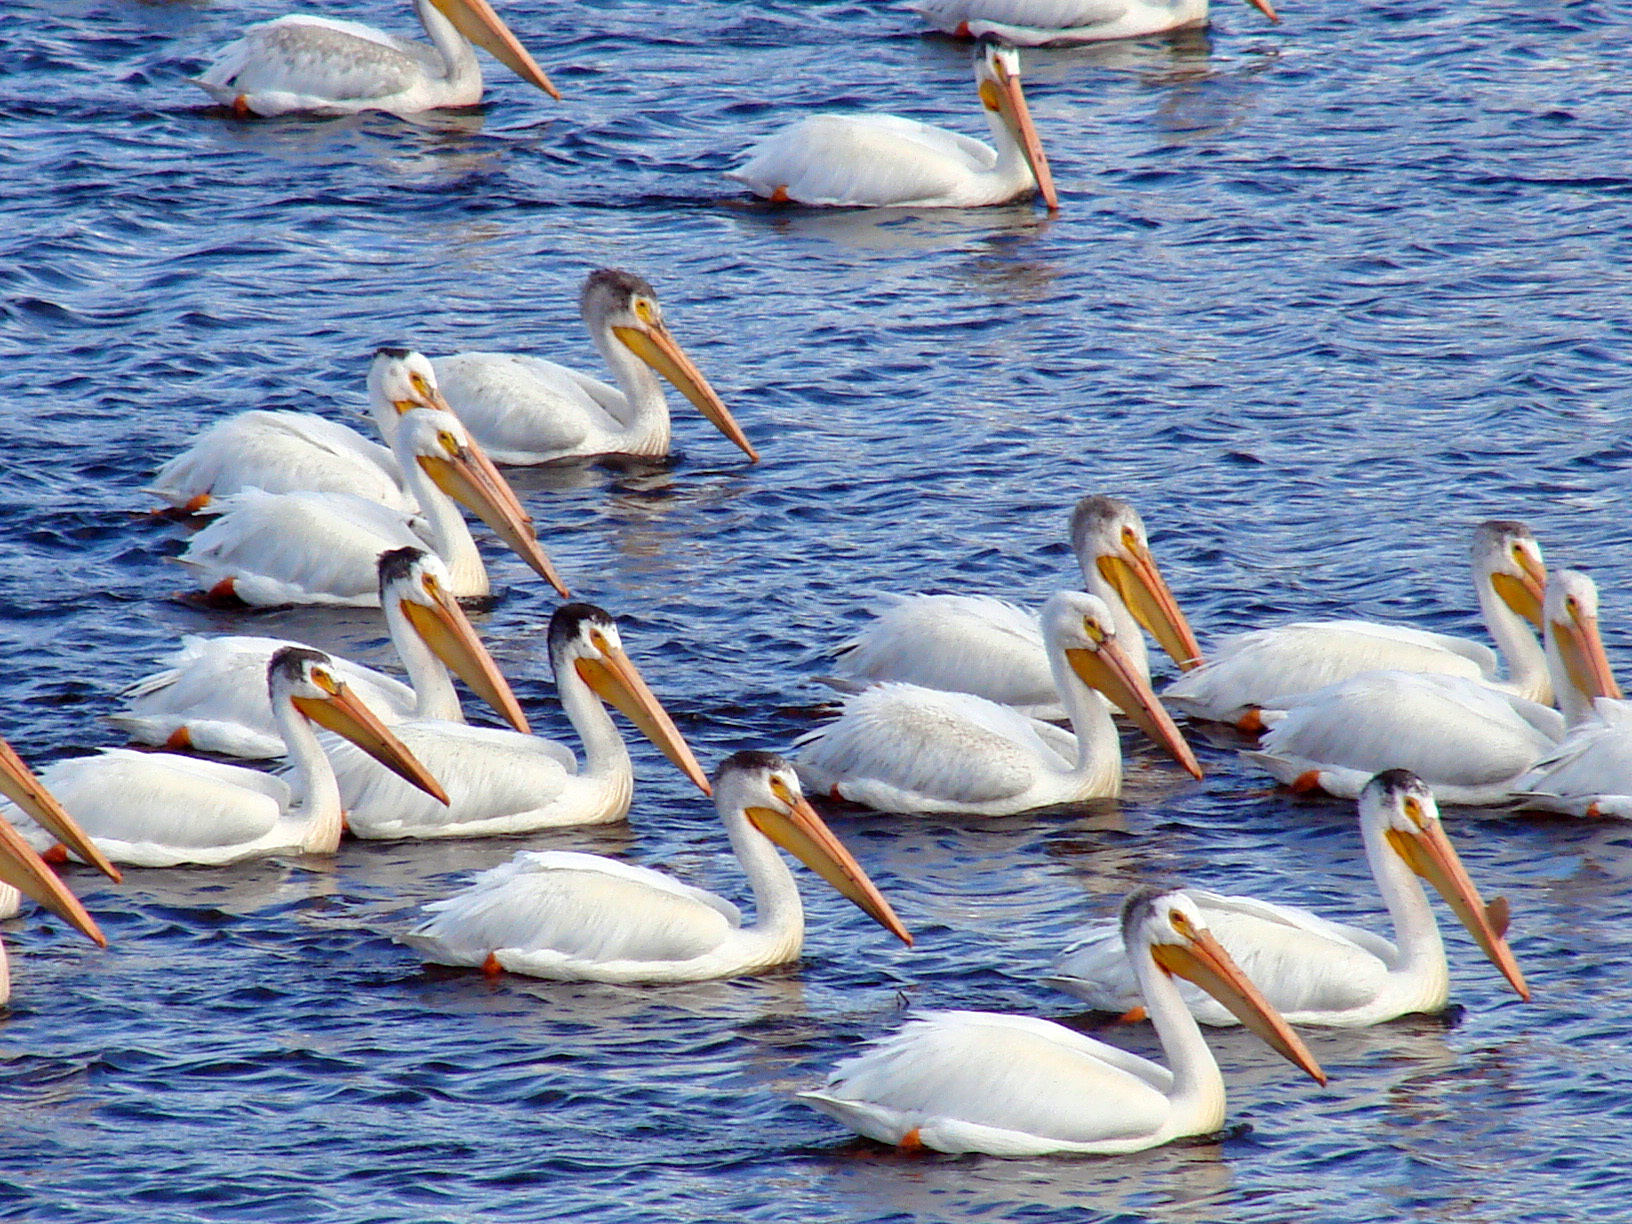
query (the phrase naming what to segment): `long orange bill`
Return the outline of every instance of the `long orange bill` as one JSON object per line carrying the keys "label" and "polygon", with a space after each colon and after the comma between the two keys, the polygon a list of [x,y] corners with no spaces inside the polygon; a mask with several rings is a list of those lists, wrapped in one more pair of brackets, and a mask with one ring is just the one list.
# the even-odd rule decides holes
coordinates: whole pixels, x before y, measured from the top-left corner
{"label": "long orange bill", "polygon": [[1020,76],[1009,72],[999,64],[998,77],[1002,87],[998,99],[1000,112],[1008,121],[1019,141],[1024,155],[1036,180],[1039,192],[1049,212],[1059,212],[1060,205],[1049,165],[1023,93]]}
{"label": "long orange bill", "polygon": [[1066,650],[1067,661],[1082,680],[1105,695],[1151,738],[1163,747],[1196,779],[1203,776],[1200,765],[1176,724],[1130,659],[1113,638],[1106,638],[1097,651],[1075,648]]}
{"label": "long orange bill", "polygon": [[758,462],[758,454],[717,393],[664,326],[659,323],[645,329],[623,326],[613,327],[614,334],[638,356],[672,384],[718,429],[753,461]]}
{"label": "long orange bill", "polygon": [[53,835],[77,857],[101,871],[116,882],[121,880],[121,872],[110,861],[44,786],[7,742],[0,740],[0,792],[17,804],[27,815]]}
{"label": "long orange bill", "polygon": [[[1521,999],[1530,1000],[1530,992],[1518,964],[1505,939],[1506,905],[1487,908],[1438,820],[1429,820],[1419,825],[1415,836],[1390,827],[1385,836],[1409,867],[1427,881],[1440,893],[1492,963],[1498,968]],[[1501,917],[1501,931],[1492,917],[1493,913]]]}
{"label": "long orange bill", "polygon": [[565,598],[570,594],[535,537],[530,519],[519,508],[520,504],[508,484],[484,454],[463,446],[455,458],[420,455],[418,461],[438,487],[475,513],[538,574],[548,582]]}
{"label": "long orange bill", "polygon": [[1598,697],[1621,698],[1622,692],[1612,673],[1598,630],[1596,616],[1582,615],[1577,620],[1556,622],[1552,626],[1560,656],[1572,684],[1590,699]]}
{"label": "long orange bill", "polygon": [[1281,19],[1268,0],[1250,0],[1251,3],[1273,23],[1279,24]]}
{"label": "long orange bill", "polygon": [[1280,1014],[1255,986],[1208,930],[1196,931],[1187,945],[1153,944],[1150,951],[1159,966],[1200,986],[1227,1008],[1246,1026],[1285,1058],[1321,1084],[1326,1084],[1327,1077],[1312,1054]]}
{"label": "long orange bill", "polygon": [[1129,558],[1107,554],[1098,558],[1097,567],[1101,575],[1115,588],[1137,620],[1154,636],[1163,649],[1182,670],[1190,670],[1202,664],[1202,651],[1190,625],[1160,573],[1153,558],[1145,548],[1133,548]]}
{"label": "long orange bill", "polygon": [[415,600],[400,600],[401,610],[434,654],[521,734],[530,734],[530,725],[507,681],[457,602],[438,590],[435,606],[428,606]]}
{"label": "long orange bill", "polygon": [[99,945],[106,946],[107,941],[94,920],[80,902],[55,873],[8,822],[0,819],[0,879],[57,914]]}
{"label": "long orange bill", "polygon": [[496,13],[486,0],[433,0],[437,7],[468,40],[487,51],[523,80],[539,88],[559,102],[561,96],[542,69]]}
{"label": "long orange bill", "polygon": [[1519,553],[1523,574],[1517,576],[1504,573],[1493,573],[1490,579],[1493,588],[1504,603],[1518,615],[1526,619],[1539,630],[1543,629],[1544,600],[1547,578],[1546,569],[1527,554]]}
{"label": "long orange bill", "polygon": [[619,710],[679,768],[706,795],[712,795],[711,784],[676,726],[626,655],[619,651],[607,650],[600,659],[580,658],[574,661],[580,675],[596,694]]}
{"label": "long orange bill", "polygon": [[913,941],[889,904],[853,857],[802,796],[792,796],[791,811],[786,813],[763,807],[747,807],[746,815],[755,828],[791,853],[882,926],[910,947]]}
{"label": "long orange bill", "polygon": [[333,695],[322,698],[292,697],[293,704],[312,721],[349,740],[393,772],[445,805],[449,802],[448,796],[432,774],[413,754],[346,685],[341,684]]}

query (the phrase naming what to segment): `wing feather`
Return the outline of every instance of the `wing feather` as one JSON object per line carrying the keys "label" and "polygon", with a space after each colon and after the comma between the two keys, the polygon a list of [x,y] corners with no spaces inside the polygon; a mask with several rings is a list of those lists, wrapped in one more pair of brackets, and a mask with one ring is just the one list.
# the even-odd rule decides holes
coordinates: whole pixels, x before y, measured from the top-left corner
{"label": "wing feather", "polygon": [[518,354],[474,352],[433,359],[443,395],[475,437],[497,462],[532,463],[579,453],[595,432],[618,428],[628,412],[626,400],[619,389],[546,359]]}

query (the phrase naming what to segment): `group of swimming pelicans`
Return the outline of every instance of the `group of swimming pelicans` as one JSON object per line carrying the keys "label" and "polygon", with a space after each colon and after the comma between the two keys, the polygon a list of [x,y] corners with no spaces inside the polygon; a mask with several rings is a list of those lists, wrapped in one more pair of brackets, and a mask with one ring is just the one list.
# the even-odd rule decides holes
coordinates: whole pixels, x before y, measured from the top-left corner
{"label": "group of swimming pelicans", "polygon": [[[1201,768],[1151,684],[1145,630],[1184,670],[1162,696],[1188,714],[1265,732],[1253,759],[1292,784],[1357,796],[1366,854],[1395,925],[1395,942],[1285,906],[1205,892],[1141,891],[1128,900],[1119,928],[1096,929],[1062,956],[1050,981],[1101,1009],[1151,1017],[1169,1060],[1167,1069],[1048,1021],[964,1011],[919,1016],[801,1098],[867,1136],[908,1146],[1002,1154],[1129,1151],[1220,1127],[1223,1081],[1196,1024],[1241,1021],[1317,1080],[1324,1075],[1288,1023],[1360,1025],[1446,1006],[1449,984],[1444,950],[1420,880],[1433,884],[1518,994],[1529,992],[1505,940],[1507,906],[1483,901],[1439,823],[1435,795],[1457,802],[1522,802],[1580,812],[1625,810],[1632,738],[1596,630],[1596,593],[1583,574],[1545,571],[1537,541],[1521,523],[1490,521],[1476,531],[1472,567],[1486,622],[1508,660],[1504,680],[1488,647],[1419,630],[1351,621],[1298,623],[1225,640],[1208,660],[1154,561],[1138,511],[1117,497],[1085,496],[1069,526],[1085,589],[1057,592],[1036,616],[994,598],[946,595],[899,598],[839,654],[832,683],[850,691],[839,717],[799,740],[794,764],[768,752],[737,752],[708,777],[625,651],[612,616],[588,604],[564,603],[551,619],[547,644],[563,711],[583,741],[583,755],[532,735],[525,713],[458,602],[487,591],[486,572],[455,503],[467,505],[565,594],[492,454],[533,460],[667,446],[669,415],[656,374],[667,376],[753,459],[758,454],[664,324],[650,285],[627,273],[599,271],[584,285],[584,316],[622,389],[534,358],[475,353],[437,361],[397,348],[376,353],[368,380],[373,418],[391,449],[308,413],[250,412],[221,422],[159,471],[152,490],[185,514],[213,516],[183,556],[215,602],[380,605],[411,685],[297,644],[252,637],[188,638],[168,669],[137,683],[116,723],[140,742],[290,763],[283,778],[192,756],[119,749],[56,763],[37,780],[11,752],[0,754],[0,785],[16,804],[0,831],[3,878],[101,940],[93,921],[36,852],[56,845],[118,878],[115,865],[223,864],[265,854],[337,852],[344,830],[369,838],[478,836],[624,819],[634,791],[631,761],[605,703],[623,712],[714,802],[754,894],[752,924],[730,902],[655,871],[588,854],[524,852],[439,903],[401,940],[433,962],[556,978],[628,983],[701,980],[755,972],[799,957],[804,926],[796,880],[775,847],[786,848],[887,930],[912,943],[890,905],[802,794],[804,789],[889,811],[1005,814],[1119,793],[1122,759],[1113,705],[1198,777]],[[502,729],[466,725],[449,669],[511,725]]]}

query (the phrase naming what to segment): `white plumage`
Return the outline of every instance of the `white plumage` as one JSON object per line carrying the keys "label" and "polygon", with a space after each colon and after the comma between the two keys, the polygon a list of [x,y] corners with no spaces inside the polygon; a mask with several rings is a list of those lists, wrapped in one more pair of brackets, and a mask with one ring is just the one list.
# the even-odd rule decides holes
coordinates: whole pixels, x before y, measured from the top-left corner
{"label": "white plumage", "polygon": [[620,982],[694,981],[747,974],[796,959],[803,944],[803,911],[796,880],[775,849],[779,843],[791,850],[877,921],[910,944],[895,915],[861,869],[800,795],[791,767],[770,753],[742,752],[727,759],[715,774],[715,804],[754,894],[757,920],[746,926],[733,903],[652,870],[593,855],[565,852],[521,852],[511,862],[483,873],[463,892],[425,907],[429,917],[402,939],[431,961],[563,979]]}
{"label": "white plumage", "polygon": [[[994,37],[1016,46],[1069,45],[1138,37],[1207,25],[1209,0],[920,0],[906,6],[922,15],[934,29],[961,37]],[[1272,23],[1280,20],[1268,0],[1250,0]]]}
{"label": "white plumage", "polygon": [[1433,672],[1501,686],[1533,702],[1547,703],[1553,699],[1546,661],[1530,625],[1539,625],[1546,574],[1539,547],[1528,527],[1515,521],[1491,520],[1477,528],[1472,549],[1475,588],[1487,627],[1506,658],[1510,674],[1504,683],[1498,679],[1498,659],[1488,646],[1470,640],[1406,627],[1352,620],[1299,622],[1238,635],[1220,643],[1206,663],[1176,680],[1163,691],[1163,699],[1192,717],[1237,722],[1250,731],[1263,728],[1262,709],[1284,709],[1291,698],[1369,671]]}
{"label": "white plumage", "polygon": [[[1402,770],[1372,778],[1360,795],[1359,815],[1368,861],[1393,924],[1396,944],[1358,927],[1332,922],[1304,909],[1188,888],[1187,892],[1224,948],[1289,1023],[1346,1027],[1369,1026],[1407,1013],[1443,1011],[1449,999],[1449,973],[1442,941],[1420,879],[1432,882],[1522,998],[1529,992],[1504,938],[1505,905],[1488,910],[1443,831],[1433,797],[1420,780]],[[1057,959],[1046,981],[1100,1009],[1121,1012],[1140,1006],[1139,986],[1114,923],[1095,926]],[[1202,991],[1184,983],[1179,991],[1202,1024],[1237,1024],[1236,1016]]]}
{"label": "white plumage", "polygon": [[[1037,615],[995,598],[975,595],[916,595],[887,598],[872,623],[838,649],[835,673],[845,688],[891,680],[936,689],[971,693],[1036,718],[1065,718]],[[1086,590],[1104,601],[1111,612],[1119,642],[1139,672],[1149,678],[1149,662],[1141,628],[1147,629],[1183,668],[1197,665],[1201,648],[1154,562],[1142,520],[1132,504],[1115,497],[1089,496],[1078,501],[1071,518],[1070,536]]]}
{"label": "white plumage", "polygon": [[658,375],[665,377],[754,462],[759,457],[717,393],[667,330],[653,289],[642,277],[606,268],[589,274],[579,300],[585,326],[619,384],[615,387],[543,358],[507,353],[464,353],[436,359],[433,364],[443,392],[470,431],[499,462],[528,465],[610,453],[662,459],[670,450],[670,414]]}
{"label": "white plumage", "polygon": [[481,101],[484,83],[471,41],[489,51],[519,76],[558,99],[554,86],[485,0],[414,0],[414,8],[431,41],[431,46],[396,37],[355,22],[308,15],[291,15],[250,27],[241,38],[225,47],[211,66],[193,82],[241,115],[273,116],[294,112],[342,114],[374,109],[406,116],[435,108],[472,106]]}
{"label": "white plumage", "polygon": [[1040,613],[1058,693],[1071,721],[1074,734],[977,697],[901,684],[882,684],[847,698],[839,719],[802,738],[796,765],[810,789],[887,811],[914,812],[946,811],[998,815],[1120,793],[1121,746],[1106,694],[1199,778],[1200,769],[1178,730],[1123,651],[1105,602],[1086,593],[1063,591],[1052,597]]}
{"label": "white plumage", "polygon": [[1221,1129],[1225,1108],[1223,1080],[1199,1028],[1180,997],[1173,973],[1198,981],[1242,1013],[1242,1019],[1284,1056],[1324,1084],[1325,1077],[1307,1050],[1212,937],[1198,908],[1181,892],[1134,894],[1123,913],[1126,956],[1132,961],[1170,1069],[1053,1023],[1032,1018],[963,1011],[924,1014],[835,1069],[822,1089],[798,1094],[801,1100],[869,1138],[904,1146],[1017,1157],[1062,1152],[1122,1154]]}
{"label": "white plumage", "polygon": [[1013,50],[992,44],[976,50],[974,75],[996,148],[956,133],[893,115],[812,115],[774,134],[750,148],[747,161],[727,174],[764,198],[810,205],[865,207],[891,206],[954,207],[999,204],[1039,192],[1051,212],[1059,207],[1051,174],[1021,89],[1018,57]]}

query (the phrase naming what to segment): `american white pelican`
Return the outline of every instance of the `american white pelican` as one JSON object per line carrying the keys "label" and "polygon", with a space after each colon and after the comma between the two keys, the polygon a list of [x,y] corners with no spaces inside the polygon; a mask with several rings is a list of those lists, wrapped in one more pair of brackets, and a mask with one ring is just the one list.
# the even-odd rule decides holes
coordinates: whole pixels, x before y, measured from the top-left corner
{"label": "american white pelican", "polygon": [[746,975],[798,959],[803,944],[804,918],[797,880],[775,848],[787,849],[881,925],[910,946],[913,940],[863,870],[803,797],[791,765],[774,754],[744,750],[722,761],[713,778],[715,805],[753,892],[756,921],[744,927],[739,909],[723,897],[686,885],[663,873],[599,856],[572,852],[521,852],[510,862],[480,874],[463,892],[424,907],[430,916],[401,939],[431,962],[509,971],[545,978],[625,983],[698,981]]}
{"label": "american white pelican", "polygon": [[580,307],[585,326],[618,382],[616,388],[572,369],[537,357],[505,353],[473,352],[438,358],[432,363],[444,394],[469,430],[499,463],[538,464],[564,459],[609,454],[662,458],[670,452],[670,415],[658,374],[671,383],[754,462],[759,457],[723,402],[666,327],[652,285],[634,274],[603,268],[588,275],[581,292]]}
{"label": "american white pelican", "polygon": [[[389,724],[408,717],[464,723],[463,710],[445,667],[451,667],[521,734],[530,732],[526,716],[449,591],[447,571],[439,559],[422,549],[407,547],[382,553],[378,563],[381,601],[392,641],[411,681],[408,685],[374,669],[333,656],[333,669],[362,702]],[[281,647],[301,644],[268,637],[232,636],[209,638],[188,635],[167,669],[139,680],[125,692],[133,698],[127,710],[109,718],[137,742],[256,759],[281,757],[285,751],[264,681],[269,660]]]}
{"label": "american white pelican", "polygon": [[[102,947],[108,942],[82,904],[13,826],[0,818],[0,892],[8,894],[0,899],[6,917],[15,912],[15,898],[22,893],[53,911]],[[73,848],[90,852],[87,861],[96,862],[116,881],[120,874],[95,849],[7,743],[0,741],[0,791],[44,828]],[[9,960],[4,943],[0,941],[0,1008],[9,1002],[11,990]]]}
{"label": "american white pelican", "polygon": [[[257,410],[234,415],[206,429],[186,451],[162,465],[147,490],[184,512],[197,513],[214,499],[254,488],[273,493],[312,491],[354,494],[406,513],[417,512],[418,505],[404,483],[402,470],[392,452],[349,427],[313,413]],[[412,350],[380,348],[372,360],[367,379],[370,414],[381,437],[388,443],[394,437],[400,416],[416,408],[449,410],[428,359]]]}
{"label": "american white pelican", "polygon": [[548,646],[562,708],[583,742],[585,759],[581,773],[569,748],[534,736],[413,717],[393,724],[393,729],[447,789],[447,803],[432,803],[343,744],[330,750],[352,833],[362,838],[425,838],[499,835],[553,827],[618,821],[627,815],[633,790],[633,771],[627,748],[602,701],[612,703],[706,794],[709,784],[685,741],[625,653],[614,621],[607,612],[583,603],[558,607],[549,624]]}
{"label": "american white pelican", "polygon": [[212,503],[206,510],[219,516],[195,536],[179,561],[196,570],[209,597],[266,607],[306,603],[378,607],[377,558],[381,552],[398,547],[430,547],[447,565],[451,590],[457,598],[481,598],[490,592],[486,567],[454,499],[476,512],[526,562],[564,596],[568,593],[534,536],[532,524],[512,490],[487,458],[471,446],[463,425],[449,412],[418,408],[404,415],[391,445],[424,518],[414,519],[363,498],[337,493],[297,492],[273,495],[253,488]]}
{"label": "american white pelican", "polygon": [[250,27],[240,39],[226,46],[213,64],[193,82],[240,115],[274,116],[294,112],[342,114],[375,109],[405,116],[437,108],[475,106],[483,93],[482,73],[471,43],[483,48],[521,78],[559,100],[560,95],[539,66],[485,0],[414,0],[415,11],[432,45],[401,39],[355,22],[298,14]]}
{"label": "american white pelican", "polygon": [[[1208,25],[1209,0],[918,0],[907,7],[921,14],[937,30],[960,37],[995,37],[1017,46],[1069,45],[1138,37]],[[1272,23],[1281,20],[1268,0],[1250,0]]]}
{"label": "american white pelican", "polygon": [[884,114],[809,116],[754,145],[743,165],[726,173],[761,197],[810,205],[868,207],[893,206],[954,207],[1002,204],[1037,192],[1052,213],[1060,208],[1052,176],[1021,88],[1019,58],[1013,49],[989,43],[975,49],[975,79],[997,150],[971,138],[906,118]]}
{"label": "american white pelican", "polygon": [[1390,670],[1445,674],[1498,685],[1530,701],[1546,704],[1554,700],[1547,664],[1531,626],[1539,627],[1546,574],[1539,546],[1529,528],[1518,522],[1492,519],[1476,529],[1472,549],[1474,584],[1487,627],[1508,665],[1507,681],[1497,680],[1498,660],[1489,648],[1472,640],[1405,627],[1357,620],[1299,622],[1233,636],[1216,648],[1206,663],[1176,680],[1163,691],[1162,698],[1192,717],[1238,723],[1245,731],[1263,730],[1262,709],[1282,709],[1285,700],[1367,671]]}
{"label": "american white pelican", "polygon": [[869,1138],[898,1146],[1014,1157],[1063,1152],[1115,1154],[1135,1151],[1221,1129],[1225,1115],[1224,1085],[1217,1065],[1173,978],[1177,975],[1202,986],[1283,1056],[1324,1085],[1326,1076],[1300,1040],[1209,931],[1201,909],[1182,892],[1147,890],[1134,893],[1124,906],[1121,925],[1125,947],[1170,1069],[1057,1024],[1036,1018],[967,1011],[925,1013],[832,1072],[822,1090],[799,1093],[799,1099]]}
{"label": "american white pelican", "polygon": [[1111,700],[1198,779],[1202,772],[1186,742],[1120,644],[1108,606],[1096,596],[1065,590],[1051,597],[1039,614],[1058,692],[1075,734],[971,695],[893,683],[881,684],[847,698],[839,719],[801,738],[797,767],[809,789],[882,810],[900,812],[952,812],[996,816],[1120,793],[1122,747],[1109,707]]}
{"label": "american white pelican", "polygon": [[[1064,718],[1037,615],[984,595],[917,595],[894,598],[860,634],[838,648],[835,674],[846,686],[893,681],[977,695],[1042,720]],[[1104,601],[1111,611],[1119,642],[1140,674],[1150,676],[1142,625],[1183,669],[1199,665],[1201,652],[1189,624],[1162,577],[1151,554],[1143,521],[1134,506],[1119,498],[1094,495],[1079,500],[1072,514],[1070,536],[1086,589]]]}
{"label": "american white pelican", "polygon": [[1440,803],[1487,805],[1507,803],[1521,776],[1556,747],[1568,726],[1590,717],[1595,697],[1619,695],[1598,636],[1596,590],[1586,575],[1564,569],[1551,575],[1543,615],[1549,671],[1564,714],[1486,684],[1459,676],[1391,671],[1367,672],[1292,699],[1283,713],[1265,713],[1271,724],[1262,741],[1262,751],[1241,754],[1297,790],[1319,789],[1341,797],[1356,797],[1374,773],[1393,768],[1409,769],[1429,786]]}
{"label": "american white pelican", "polygon": [[217,865],[280,853],[335,853],[342,833],[342,808],[333,772],[310,723],[316,722],[361,745],[433,796],[442,794],[434,778],[337,677],[326,654],[300,647],[285,647],[272,658],[266,677],[281,734],[305,801],[296,807],[286,781],[251,769],[170,754],[107,748],[97,755],[59,761],[44,772],[43,781],[101,851],[114,861],[152,867],[192,864]]}
{"label": "american white pelican", "polygon": [[[1361,1028],[1407,1014],[1441,1012],[1449,1001],[1449,972],[1439,931],[1421,880],[1433,885],[1521,998],[1529,1000],[1528,986],[1504,938],[1508,909],[1501,899],[1486,907],[1443,829],[1431,791],[1409,771],[1391,770],[1372,778],[1360,795],[1358,812],[1368,860],[1394,927],[1395,944],[1358,927],[1328,921],[1304,909],[1187,888],[1217,939],[1289,1023]],[[1046,981],[1100,1009],[1121,1012],[1140,1006],[1139,986],[1113,924],[1103,924],[1061,955]],[[1180,986],[1186,1002],[1204,1025],[1236,1024],[1234,1015],[1202,992]]]}

